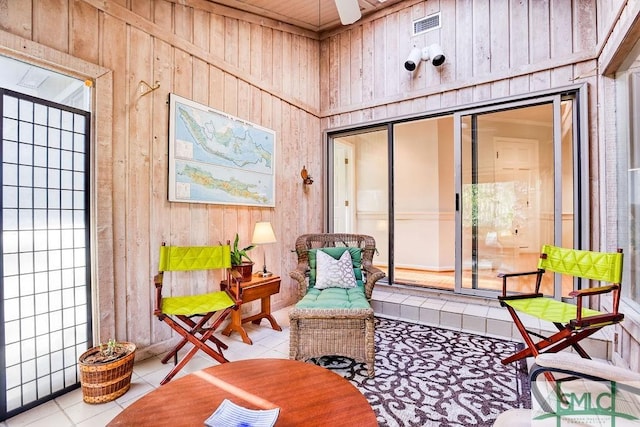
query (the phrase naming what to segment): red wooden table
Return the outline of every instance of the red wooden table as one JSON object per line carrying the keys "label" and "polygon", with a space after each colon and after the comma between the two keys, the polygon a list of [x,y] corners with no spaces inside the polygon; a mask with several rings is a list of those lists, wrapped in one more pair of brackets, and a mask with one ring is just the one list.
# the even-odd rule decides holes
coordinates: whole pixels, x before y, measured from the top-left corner
{"label": "red wooden table", "polygon": [[141,398],[126,408],[107,425],[112,426],[203,426],[205,421],[226,398],[239,405],[251,409],[264,409],[281,408],[275,426],[378,426],[375,413],[366,399],[356,387],[334,372],[309,363],[284,359],[251,359],[222,364],[175,379]]}

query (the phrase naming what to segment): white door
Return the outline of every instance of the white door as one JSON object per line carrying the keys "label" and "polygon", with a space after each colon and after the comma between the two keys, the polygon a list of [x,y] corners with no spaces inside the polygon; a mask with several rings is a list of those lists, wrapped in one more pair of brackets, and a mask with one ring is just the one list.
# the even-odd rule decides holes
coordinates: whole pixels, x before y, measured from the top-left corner
{"label": "white door", "polygon": [[520,251],[530,252],[539,250],[538,236],[539,232],[538,221],[540,216],[537,187],[535,179],[538,161],[538,141],[534,140],[507,138],[495,138],[496,154],[495,168],[496,174],[496,183],[503,183],[510,187],[511,194],[498,197],[502,204],[506,203],[505,210],[511,213],[510,223],[509,227],[501,230],[496,230],[503,247],[510,249],[513,255],[517,256]]}
{"label": "white door", "polygon": [[351,145],[336,141],[334,148],[334,189],[333,212],[334,216],[333,220],[334,228],[334,232],[357,232],[354,228],[354,211],[355,207],[354,192],[354,183],[353,148]]}

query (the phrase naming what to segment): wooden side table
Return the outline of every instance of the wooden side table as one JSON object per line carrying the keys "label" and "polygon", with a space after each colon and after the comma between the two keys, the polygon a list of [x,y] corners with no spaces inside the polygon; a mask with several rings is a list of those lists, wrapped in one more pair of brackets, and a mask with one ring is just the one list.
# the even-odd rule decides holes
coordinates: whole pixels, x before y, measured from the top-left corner
{"label": "wooden side table", "polygon": [[[250,282],[240,282],[240,298],[243,304],[249,302],[259,299],[261,300],[261,309],[260,313],[242,319],[241,314],[241,306],[231,312],[231,320],[229,324],[222,333],[228,337],[234,331],[238,332],[241,336],[243,341],[248,344],[253,344],[242,324],[248,322],[259,324],[263,318],[268,320],[274,330],[282,331],[282,329],[278,324],[271,314],[270,296],[279,292],[280,288],[281,278],[275,275],[268,277],[262,277],[261,273],[253,275]],[[228,287],[226,281],[221,281],[221,289],[224,290]],[[231,287],[230,291],[235,293],[235,287]]]}

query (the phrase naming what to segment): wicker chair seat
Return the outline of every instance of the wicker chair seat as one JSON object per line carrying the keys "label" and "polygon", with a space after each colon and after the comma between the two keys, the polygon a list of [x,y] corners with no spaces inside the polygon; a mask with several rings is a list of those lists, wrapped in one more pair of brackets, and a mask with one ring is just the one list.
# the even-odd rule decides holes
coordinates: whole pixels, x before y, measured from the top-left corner
{"label": "wicker chair seat", "polygon": [[[296,251],[298,258],[298,266],[289,276],[298,282],[299,301],[289,314],[290,326],[290,358],[296,360],[305,360],[331,355],[348,357],[366,364],[368,377],[374,377],[375,343],[374,312],[369,303],[375,283],[386,275],[371,264],[375,250],[375,240],[370,236],[354,234],[326,234],[308,234],[298,237],[296,244]],[[354,272],[358,267],[362,273],[356,272],[356,278],[360,279],[357,287],[348,289],[340,288],[315,289],[313,279],[310,284],[309,276],[314,277],[314,273],[312,268],[314,249],[325,248],[345,248],[359,248],[354,267]]]}
{"label": "wicker chair seat", "polygon": [[309,289],[308,293],[296,304],[295,308],[306,309],[371,309],[370,305],[361,286],[349,289],[337,288],[331,288],[320,290],[313,288]]}

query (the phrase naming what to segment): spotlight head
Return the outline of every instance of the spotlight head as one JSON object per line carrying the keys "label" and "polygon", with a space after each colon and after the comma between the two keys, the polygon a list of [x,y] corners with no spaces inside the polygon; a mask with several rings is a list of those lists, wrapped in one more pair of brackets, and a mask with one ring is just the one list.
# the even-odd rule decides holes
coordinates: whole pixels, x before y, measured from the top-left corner
{"label": "spotlight head", "polygon": [[413,48],[404,64],[405,69],[412,72],[416,70],[421,60],[427,61],[431,60],[432,64],[437,67],[441,65],[445,62],[445,57],[441,47],[437,44],[433,44],[422,49],[415,47]]}
{"label": "spotlight head", "polygon": [[[431,60],[431,61],[434,66],[438,66],[442,65],[445,61],[445,57],[441,47],[437,44],[433,44],[426,48],[427,58]],[[424,51],[423,53],[423,59],[424,57]]]}
{"label": "spotlight head", "polygon": [[407,59],[404,64],[404,68],[409,71],[414,71],[417,67],[422,58],[422,52],[420,48],[414,47],[411,51]]}

